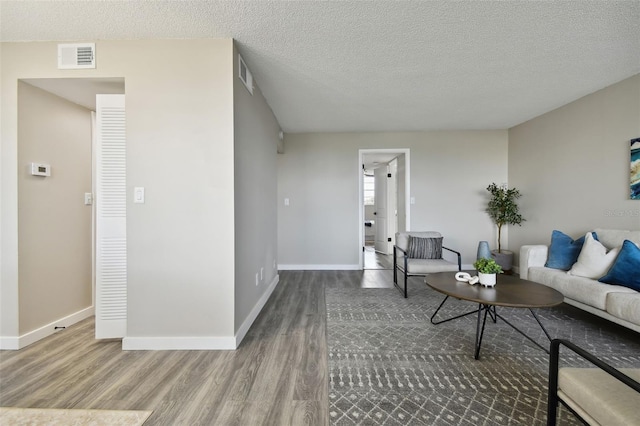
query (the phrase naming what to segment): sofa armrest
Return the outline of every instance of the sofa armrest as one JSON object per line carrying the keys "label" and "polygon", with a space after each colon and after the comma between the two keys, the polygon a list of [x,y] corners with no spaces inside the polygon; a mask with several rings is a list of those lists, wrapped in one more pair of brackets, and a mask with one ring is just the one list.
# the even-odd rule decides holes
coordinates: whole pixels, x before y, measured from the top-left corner
{"label": "sofa armrest", "polygon": [[528,269],[531,267],[537,267],[544,266],[546,262],[548,254],[548,246],[544,245],[523,245],[520,250],[519,263],[519,270],[520,278],[524,279],[528,279]]}

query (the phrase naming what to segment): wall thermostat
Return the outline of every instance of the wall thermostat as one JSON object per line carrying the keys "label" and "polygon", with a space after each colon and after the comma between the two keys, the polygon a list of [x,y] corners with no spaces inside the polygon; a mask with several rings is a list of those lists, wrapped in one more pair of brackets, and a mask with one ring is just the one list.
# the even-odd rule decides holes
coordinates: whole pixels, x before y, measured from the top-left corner
{"label": "wall thermostat", "polygon": [[46,164],[32,163],[31,164],[31,175],[38,176],[50,176],[51,174],[51,166]]}

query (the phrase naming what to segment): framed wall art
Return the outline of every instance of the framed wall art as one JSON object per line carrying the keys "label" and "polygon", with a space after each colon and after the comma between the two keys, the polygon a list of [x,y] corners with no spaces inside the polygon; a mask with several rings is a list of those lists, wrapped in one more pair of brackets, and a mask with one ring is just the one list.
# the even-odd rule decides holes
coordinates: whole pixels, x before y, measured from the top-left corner
{"label": "framed wall art", "polygon": [[640,200],[640,138],[630,139],[630,199],[635,200]]}

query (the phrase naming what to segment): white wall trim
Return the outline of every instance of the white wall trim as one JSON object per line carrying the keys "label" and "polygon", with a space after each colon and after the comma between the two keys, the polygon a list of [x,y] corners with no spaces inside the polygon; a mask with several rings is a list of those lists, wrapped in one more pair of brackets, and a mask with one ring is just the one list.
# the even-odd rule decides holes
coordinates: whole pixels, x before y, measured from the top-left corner
{"label": "white wall trim", "polygon": [[55,329],[55,327],[68,327],[94,315],[94,307],[90,306],[75,313],[59,319],[39,328],[18,337],[0,337],[0,350],[18,350],[56,333],[64,329]]}
{"label": "white wall trim", "polygon": [[18,350],[20,349],[19,344],[19,337],[10,337],[0,336],[0,350]]}
{"label": "white wall trim", "polygon": [[178,336],[172,337],[125,337],[122,341],[122,350],[236,350],[234,337],[228,336],[224,337],[204,336],[194,336],[192,337]]}
{"label": "white wall trim", "polygon": [[279,264],[278,267],[279,270],[360,270],[363,268],[357,264],[338,264],[334,265],[316,264]]}
{"label": "white wall trim", "polygon": [[279,275],[276,275],[270,284],[268,288],[256,304],[248,316],[243,322],[236,334],[235,339],[235,345],[237,349],[246,335],[249,330],[251,326],[262,310],[279,282]]}

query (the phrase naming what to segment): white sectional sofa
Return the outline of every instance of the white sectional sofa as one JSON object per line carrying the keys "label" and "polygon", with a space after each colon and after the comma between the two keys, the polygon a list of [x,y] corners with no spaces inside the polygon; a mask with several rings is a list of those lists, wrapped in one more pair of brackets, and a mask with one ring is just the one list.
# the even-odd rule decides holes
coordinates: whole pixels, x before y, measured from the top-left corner
{"label": "white sectional sofa", "polygon": [[[565,297],[565,302],[640,333],[640,292],[624,286],[602,283],[595,279],[571,275],[564,270],[545,267],[549,251],[549,247],[545,245],[523,245],[520,251],[520,277],[525,279],[543,284],[560,291]],[[625,239],[640,246],[640,231],[636,231],[601,229],[595,229],[598,241],[608,249],[621,247]],[[640,269],[632,273],[640,274]]]}

